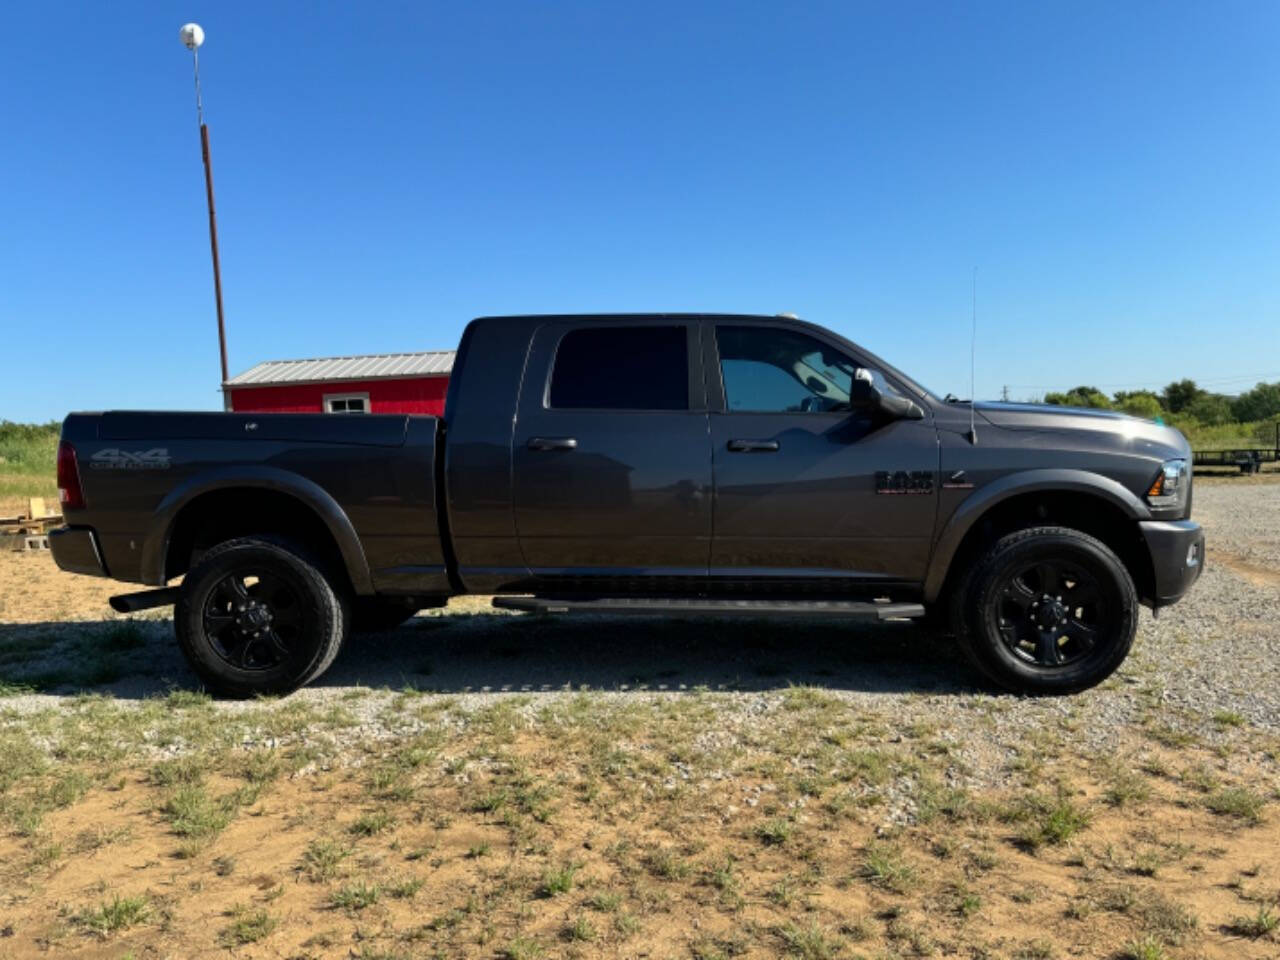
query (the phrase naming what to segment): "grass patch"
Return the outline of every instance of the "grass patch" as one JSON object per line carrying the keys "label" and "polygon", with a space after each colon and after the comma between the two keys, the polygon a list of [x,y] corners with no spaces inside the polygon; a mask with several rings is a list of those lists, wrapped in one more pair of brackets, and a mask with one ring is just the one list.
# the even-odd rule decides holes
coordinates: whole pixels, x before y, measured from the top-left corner
{"label": "grass patch", "polygon": [[1243,916],[1234,918],[1227,926],[1227,930],[1234,935],[1257,939],[1272,935],[1280,926],[1280,915],[1268,907],[1262,907],[1252,916]]}
{"label": "grass patch", "polygon": [[56,452],[61,424],[56,421],[40,424],[24,424],[0,419],[0,496],[11,497],[43,496],[53,502],[47,506],[57,507],[56,483]]}
{"label": "grass patch", "polygon": [[412,899],[421,889],[425,883],[425,879],[418,877],[407,877],[388,884],[386,889],[388,894],[395,899]]}
{"label": "grass patch", "polygon": [[1262,811],[1266,802],[1262,796],[1244,787],[1219,788],[1204,799],[1205,807],[1217,815],[1232,817],[1250,824],[1259,824],[1262,819]]}
{"label": "grass patch", "polygon": [[590,942],[595,940],[598,935],[595,927],[588,916],[579,916],[565,928],[564,935],[567,940],[575,942]]}
{"label": "grass patch", "polygon": [[1046,845],[1062,845],[1088,826],[1091,821],[1091,814],[1073,801],[1065,790],[1060,790],[1052,800],[1042,796],[1028,796],[1005,811],[1004,819],[1020,824],[1016,839],[1019,845],[1034,851]]}
{"label": "grass patch", "polygon": [[228,803],[214,799],[200,783],[188,783],[179,787],[162,808],[169,821],[174,834],[193,840],[202,840],[221,832],[230,822],[233,817],[233,809]]}
{"label": "grass patch", "polygon": [[1113,807],[1122,808],[1144,803],[1150,799],[1151,791],[1148,781],[1140,774],[1130,770],[1117,770],[1111,776],[1103,795],[1104,802]]}
{"label": "grass patch", "polygon": [[188,754],[183,756],[167,759],[154,764],[148,774],[149,782],[160,787],[172,787],[181,784],[197,784],[202,782],[209,765],[208,760],[195,754]]}
{"label": "grass patch", "polygon": [[652,874],[666,880],[680,880],[686,878],[691,871],[690,865],[669,849],[661,849],[651,853],[646,859],[646,865]]}
{"label": "grass patch", "polygon": [[567,893],[573,889],[575,876],[579,869],[579,865],[570,863],[549,871],[544,876],[539,889],[540,896],[553,897]]}
{"label": "grass patch", "polygon": [[779,929],[778,933],[785,947],[787,955],[802,960],[829,960],[837,955],[843,946],[840,940],[813,921],[802,926],[794,923],[789,923]]}
{"label": "grass patch", "polygon": [[358,817],[348,828],[351,834],[362,837],[370,837],[383,832],[391,827],[395,821],[392,816],[387,810],[373,810],[365,813]]}
{"label": "grass patch", "polygon": [[240,946],[258,942],[268,936],[278,926],[278,920],[269,915],[265,909],[251,909],[238,904],[228,912],[233,922],[219,933],[219,943],[226,947]]}
{"label": "grass patch", "polygon": [[381,894],[381,888],[376,884],[369,884],[362,880],[344,885],[332,894],[330,901],[334,907],[354,912],[362,910],[378,902]]}
{"label": "grass patch", "polygon": [[351,848],[329,839],[315,839],[310,842],[303,854],[299,869],[311,882],[318,883],[329,881],[337,876],[340,864],[352,854]]}
{"label": "grass patch", "polygon": [[1130,916],[1137,920],[1146,936],[1157,940],[1163,945],[1180,946],[1198,927],[1198,918],[1182,904],[1165,897],[1155,890],[1136,888],[1129,885],[1121,885],[1103,890],[1098,903],[1105,909]]}
{"label": "grass patch", "polygon": [[104,901],[98,906],[77,914],[74,919],[77,924],[88,931],[104,936],[145,923],[150,919],[152,911],[148,900],[145,896],[123,897],[116,895],[109,901]]}
{"label": "grass patch", "polygon": [[1137,940],[1131,941],[1123,947],[1119,954],[1120,960],[1166,960],[1167,956],[1164,946],[1158,938],[1148,935]]}
{"label": "grass patch", "polygon": [[516,936],[502,948],[498,955],[507,960],[535,960],[545,955],[545,947],[536,939],[524,936]]}
{"label": "grass patch", "polygon": [[757,825],[754,832],[757,839],[766,845],[781,846],[789,840],[793,832],[794,826],[790,820],[783,818],[773,818],[761,824]]}
{"label": "grass patch", "polygon": [[916,870],[907,862],[899,848],[887,843],[873,843],[866,848],[861,867],[860,876],[872,884],[899,894],[904,894],[909,891],[917,876]]}
{"label": "grass patch", "polygon": [[599,912],[610,913],[617,911],[621,904],[622,898],[620,894],[609,891],[598,892],[588,899],[587,904],[590,908]]}

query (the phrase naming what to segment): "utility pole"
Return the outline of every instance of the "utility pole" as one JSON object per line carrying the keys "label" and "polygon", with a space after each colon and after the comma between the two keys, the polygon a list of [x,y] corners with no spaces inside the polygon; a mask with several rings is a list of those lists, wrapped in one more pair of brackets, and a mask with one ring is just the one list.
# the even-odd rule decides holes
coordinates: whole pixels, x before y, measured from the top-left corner
{"label": "utility pole", "polygon": [[1005,403],[1009,401],[1009,389],[1007,385],[1002,386],[1002,399]]}
{"label": "utility pole", "polygon": [[198,57],[198,50],[204,41],[204,31],[197,23],[187,23],[180,30],[180,38],[184,46],[192,52],[197,113],[205,178],[218,333],[221,369],[221,382],[225,384],[228,379],[228,368],[216,219],[208,129],[203,116]]}

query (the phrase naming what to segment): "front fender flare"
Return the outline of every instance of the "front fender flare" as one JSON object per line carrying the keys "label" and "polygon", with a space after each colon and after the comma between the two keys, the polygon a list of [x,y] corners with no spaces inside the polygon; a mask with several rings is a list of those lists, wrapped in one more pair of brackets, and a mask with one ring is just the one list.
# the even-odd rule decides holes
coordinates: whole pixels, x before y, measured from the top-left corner
{"label": "front fender flare", "polygon": [[258,489],[288,495],[310,508],[325,524],[338,546],[348,575],[357,594],[370,594],[374,592],[367,559],[357,533],[343,509],[329,493],[316,483],[298,474],[275,467],[256,465],[214,467],[188,479],[167,494],[154,512],[143,544],[141,572],[143,582],[159,586],[164,586],[166,560],[174,524],[182,509],[202,494],[238,488]]}
{"label": "front fender flare", "polygon": [[923,592],[925,603],[935,603],[939,597],[952,562],[962,542],[973,526],[992,508],[1013,497],[1039,491],[1071,492],[1091,495],[1110,503],[1135,521],[1150,519],[1151,515],[1147,505],[1132,492],[1111,478],[1084,470],[1054,468],[1026,470],[1004,476],[974,492],[953,513],[937,538],[926,576]]}

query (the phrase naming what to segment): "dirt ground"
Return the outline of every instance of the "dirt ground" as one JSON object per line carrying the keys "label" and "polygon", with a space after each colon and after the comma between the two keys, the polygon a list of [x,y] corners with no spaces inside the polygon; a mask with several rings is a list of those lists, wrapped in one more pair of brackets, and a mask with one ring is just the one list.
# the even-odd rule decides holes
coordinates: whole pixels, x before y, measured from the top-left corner
{"label": "dirt ground", "polygon": [[1280,958],[1280,717],[1271,712],[1273,674],[1204,661],[1228,655],[1228,639],[1255,644],[1262,666],[1273,659],[1280,589],[1264,549],[1280,535],[1280,499],[1262,509],[1241,484],[1204,497],[1205,525],[1243,516],[1248,538],[1211,537],[1210,569],[1185,608],[1144,624],[1132,662],[1095,692],[1046,702],[995,694],[980,685],[945,638],[913,626],[832,632],[830,625],[609,619],[546,623],[487,611],[484,598],[466,599],[387,635],[358,639],[317,686],[281,700],[221,703],[202,694],[176,654],[165,614],[118,618],[105,605],[120,584],[56,573],[47,554],[0,553],[0,957],[424,958],[429,957],[878,958]]}

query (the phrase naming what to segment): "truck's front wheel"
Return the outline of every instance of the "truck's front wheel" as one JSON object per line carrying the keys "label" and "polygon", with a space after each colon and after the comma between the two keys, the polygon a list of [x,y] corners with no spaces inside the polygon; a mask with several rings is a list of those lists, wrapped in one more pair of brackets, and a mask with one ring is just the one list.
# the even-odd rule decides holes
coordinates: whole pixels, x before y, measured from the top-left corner
{"label": "truck's front wheel", "polygon": [[241,538],[222,543],[207,551],[184,579],[175,608],[175,629],[180,645],[195,672],[210,691],[229,697],[288,693],[318,677],[334,660],[349,629],[349,611],[345,595],[334,587],[317,563],[291,544],[260,538]]}
{"label": "truck's front wheel", "polygon": [[1077,530],[1059,527],[1038,527],[1014,532],[998,540],[977,562],[954,598],[954,622],[962,645],[978,668],[998,685],[1020,692],[1046,694],[1072,693],[1092,686],[1109,676],[1127,656],[1137,630],[1139,604],[1133,581],[1120,559],[1104,543]]}

